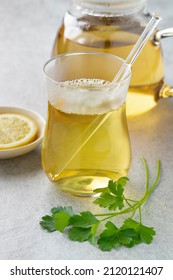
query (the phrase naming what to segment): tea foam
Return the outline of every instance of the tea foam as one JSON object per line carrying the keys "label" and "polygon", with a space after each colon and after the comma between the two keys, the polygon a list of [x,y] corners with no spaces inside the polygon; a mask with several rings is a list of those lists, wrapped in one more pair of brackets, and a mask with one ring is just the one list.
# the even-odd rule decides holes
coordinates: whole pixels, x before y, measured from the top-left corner
{"label": "tea foam", "polygon": [[108,81],[100,79],[89,79],[81,78],[83,79],[66,80],[68,81],[58,83],[54,88],[49,89],[49,100],[52,105],[56,108],[66,113],[81,114],[103,114],[109,111],[117,109],[125,103],[126,97],[127,92],[129,83],[125,81],[120,84],[112,85],[112,83]]}

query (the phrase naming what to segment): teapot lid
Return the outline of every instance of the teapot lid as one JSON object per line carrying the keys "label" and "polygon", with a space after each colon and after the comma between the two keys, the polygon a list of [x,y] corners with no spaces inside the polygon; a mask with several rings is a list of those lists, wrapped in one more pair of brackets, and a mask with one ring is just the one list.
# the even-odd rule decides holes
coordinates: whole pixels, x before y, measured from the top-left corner
{"label": "teapot lid", "polygon": [[83,9],[85,9],[85,11],[89,11],[94,14],[94,12],[102,13],[119,14],[125,14],[133,12],[139,10],[144,7],[147,1],[148,0],[98,0],[100,1],[92,0],[73,0],[73,1],[75,4]]}

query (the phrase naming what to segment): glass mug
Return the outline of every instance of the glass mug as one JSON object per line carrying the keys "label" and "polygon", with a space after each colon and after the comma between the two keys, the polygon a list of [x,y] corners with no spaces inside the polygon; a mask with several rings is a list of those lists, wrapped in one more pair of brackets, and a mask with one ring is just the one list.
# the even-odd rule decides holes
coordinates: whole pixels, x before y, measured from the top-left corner
{"label": "glass mug", "polygon": [[122,81],[115,83],[111,83],[124,60],[113,55],[101,53],[73,53],[60,55],[49,60],[44,67],[48,96],[48,113],[44,137],[42,147],[42,162],[43,168],[49,179],[56,184],[62,190],[78,196],[89,196],[93,194],[93,189],[107,186],[109,179],[115,180],[122,176],[127,174],[131,161],[131,148],[126,118],[125,102],[131,76],[131,69]]}
{"label": "glass mug", "polygon": [[[136,42],[151,17],[146,8],[147,0],[101,0],[97,1],[93,0],[73,0],[69,9],[65,15],[61,26],[57,33],[52,52],[52,56],[59,54],[71,52],[94,51],[110,53],[125,59]],[[173,36],[173,27],[162,31],[157,31],[154,36],[149,40],[132,68],[132,75],[127,102],[127,116],[135,116],[141,114],[155,107],[159,98],[164,97],[173,96],[173,89],[164,83],[164,64],[161,46],[160,45],[160,39],[166,37]]]}

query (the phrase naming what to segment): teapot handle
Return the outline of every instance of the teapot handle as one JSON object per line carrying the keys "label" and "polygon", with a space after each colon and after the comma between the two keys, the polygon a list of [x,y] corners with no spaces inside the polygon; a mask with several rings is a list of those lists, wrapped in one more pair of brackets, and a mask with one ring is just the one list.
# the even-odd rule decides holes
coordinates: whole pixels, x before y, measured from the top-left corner
{"label": "teapot handle", "polygon": [[[156,46],[160,44],[160,40],[164,38],[173,37],[173,27],[172,27],[170,28],[169,28],[157,31],[154,35],[153,42],[155,46],[156,44]],[[159,96],[162,98],[173,97],[173,87],[169,86],[165,83],[163,83],[162,88],[160,90]]]}
{"label": "teapot handle", "polygon": [[161,39],[169,37],[173,37],[173,27],[169,28],[158,31],[154,34],[153,42],[156,46],[157,45],[159,44]]}

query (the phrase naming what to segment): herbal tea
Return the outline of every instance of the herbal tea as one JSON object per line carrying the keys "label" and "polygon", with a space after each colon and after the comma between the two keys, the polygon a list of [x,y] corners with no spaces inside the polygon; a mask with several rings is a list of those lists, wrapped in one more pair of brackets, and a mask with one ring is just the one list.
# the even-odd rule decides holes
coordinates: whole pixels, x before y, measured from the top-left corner
{"label": "herbal tea", "polygon": [[87,195],[92,194],[93,190],[98,187],[105,187],[110,179],[114,180],[126,174],[130,166],[131,158],[131,151],[125,113],[125,101],[128,85],[121,85],[117,90],[110,87],[110,82],[96,79],[80,79],[72,81],[66,81],[62,86],[68,85],[64,92],[54,96],[52,100],[48,105],[48,115],[42,151],[42,159],[43,167],[50,180],[57,183],[61,189],[76,195]]}

